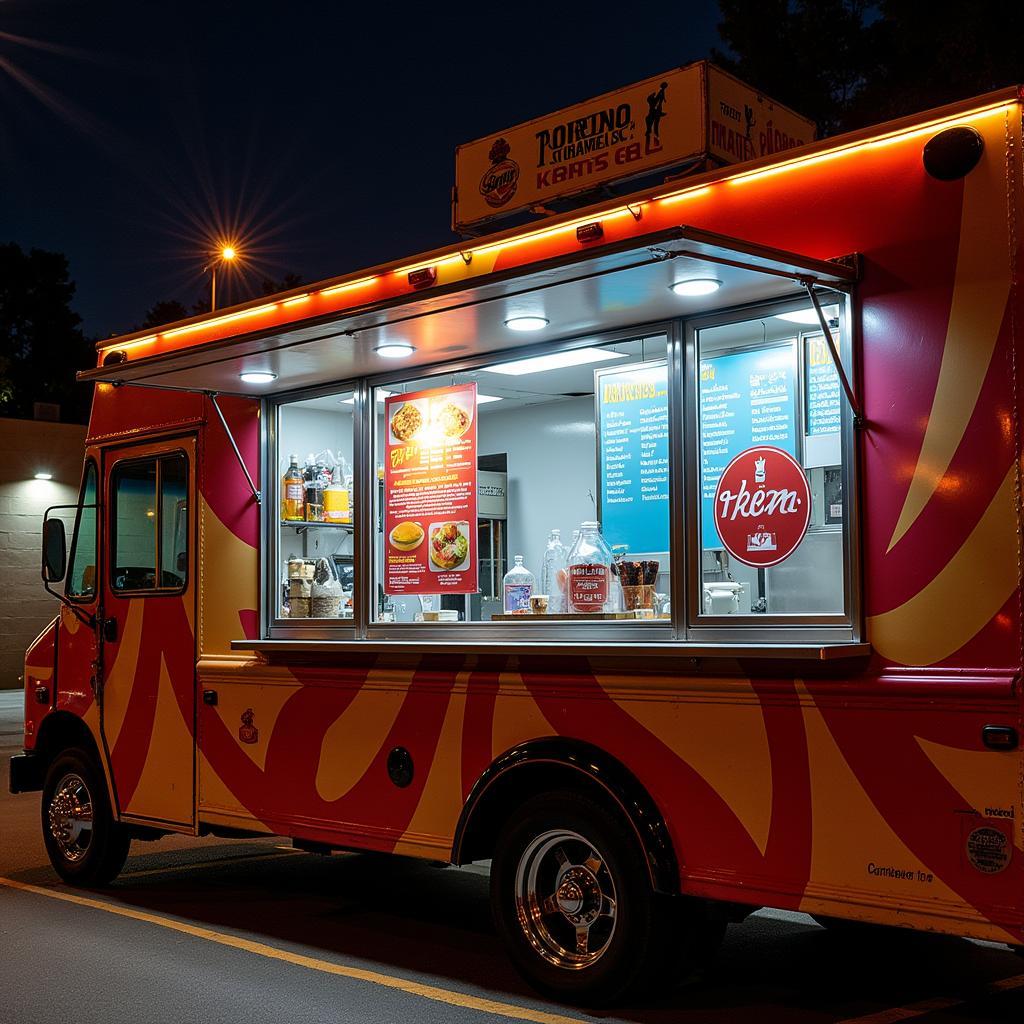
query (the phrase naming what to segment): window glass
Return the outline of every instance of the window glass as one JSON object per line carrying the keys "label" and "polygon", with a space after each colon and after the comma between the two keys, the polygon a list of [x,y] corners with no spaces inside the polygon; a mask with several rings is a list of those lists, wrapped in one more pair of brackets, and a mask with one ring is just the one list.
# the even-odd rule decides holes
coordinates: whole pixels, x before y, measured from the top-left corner
{"label": "window glass", "polygon": [[[807,307],[701,329],[697,332],[698,360],[699,505],[701,576],[700,610],[707,615],[841,614],[844,610],[846,497],[843,492],[842,395],[839,378],[813,309]],[[840,345],[838,306],[824,307],[836,344]]]}
{"label": "window glass", "polygon": [[667,342],[663,335],[569,350],[549,349],[539,357],[512,357],[471,371],[417,379],[375,390],[377,509],[375,560],[377,621],[539,622],[559,616],[582,622],[631,619],[652,622],[669,617],[669,491]]}
{"label": "window glass", "polygon": [[183,454],[174,454],[157,459],[135,460],[117,464],[111,473],[112,517],[112,587],[114,591],[181,590],[186,584],[188,558],[187,461]]}
{"label": "window glass", "polygon": [[113,555],[112,586],[115,591],[134,591],[156,588],[157,508],[157,460],[150,459],[121,464],[115,467],[112,474],[113,514]]}
{"label": "window glass", "polygon": [[179,588],[185,585],[187,570],[188,509],[187,463],[184,456],[162,459],[160,484],[161,490],[160,539],[161,587]]}
{"label": "window glass", "polygon": [[354,393],[350,389],[282,405],[278,413],[278,471],[279,499],[277,616],[291,619],[352,620],[354,583],[353,433],[354,423]]}
{"label": "window glass", "polygon": [[89,461],[86,470],[72,542],[66,593],[68,597],[79,599],[92,598],[96,592],[97,543],[97,508],[97,473],[95,464]]}

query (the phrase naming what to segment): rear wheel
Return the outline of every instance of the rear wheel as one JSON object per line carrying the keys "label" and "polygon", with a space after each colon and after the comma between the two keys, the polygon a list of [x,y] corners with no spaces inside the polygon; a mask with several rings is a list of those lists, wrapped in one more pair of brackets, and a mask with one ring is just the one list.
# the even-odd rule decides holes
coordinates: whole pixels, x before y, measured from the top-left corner
{"label": "rear wheel", "polygon": [[627,822],[608,808],[587,796],[569,791],[541,795],[525,802],[506,824],[498,839],[491,870],[491,896],[496,925],[517,968],[534,987],[556,998],[588,1005],[608,1004],[630,991],[649,991],[663,986],[673,975],[698,968],[721,936],[721,925],[703,927],[703,916],[688,904],[653,892],[643,853]]}
{"label": "rear wheel", "polygon": [[54,869],[66,882],[86,886],[103,886],[113,880],[123,867],[130,847],[130,838],[125,829],[114,820],[101,768],[89,753],[79,748],[70,748],[56,757],[48,770],[43,788],[41,808],[44,843]]}

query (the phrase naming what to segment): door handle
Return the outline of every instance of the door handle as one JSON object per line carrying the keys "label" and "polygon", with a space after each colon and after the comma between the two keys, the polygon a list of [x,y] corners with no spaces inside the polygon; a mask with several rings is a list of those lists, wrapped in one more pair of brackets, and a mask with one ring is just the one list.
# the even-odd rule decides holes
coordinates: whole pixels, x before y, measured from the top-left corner
{"label": "door handle", "polygon": [[218,702],[218,695],[216,690],[208,689],[203,691],[202,697],[204,705],[211,706],[217,706]]}
{"label": "door handle", "polygon": [[101,626],[102,639],[106,642],[111,643],[116,642],[117,638],[117,618],[103,618]]}
{"label": "door handle", "polygon": [[987,748],[1000,751],[1012,751],[1017,749],[1019,744],[1018,732],[1013,727],[997,725],[985,725],[982,730],[982,741]]}

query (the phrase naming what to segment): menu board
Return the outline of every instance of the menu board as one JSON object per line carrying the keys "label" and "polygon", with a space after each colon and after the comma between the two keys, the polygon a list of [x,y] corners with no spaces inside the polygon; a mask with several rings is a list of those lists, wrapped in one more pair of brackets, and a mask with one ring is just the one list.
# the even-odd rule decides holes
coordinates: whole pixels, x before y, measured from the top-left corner
{"label": "menu board", "polygon": [[839,431],[841,426],[841,388],[840,379],[827,344],[822,334],[805,336],[805,365],[806,411],[805,434],[810,437]]}
{"label": "menu board", "polygon": [[477,464],[476,383],[390,396],[385,403],[386,438],[384,489],[384,590],[387,595],[420,594],[477,593]]}
{"label": "menu board", "polygon": [[595,370],[599,436],[600,514],[603,534],[610,547],[625,546],[632,553],[668,551],[669,547],[669,446],[667,366],[664,360],[621,368]]}
{"label": "menu board", "polygon": [[702,524],[703,549],[715,549],[724,547],[715,528],[714,498],[718,482],[725,468],[736,455],[755,445],[773,445],[796,457],[796,392],[797,370],[795,340],[782,343],[727,353],[701,360],[699,369]]}

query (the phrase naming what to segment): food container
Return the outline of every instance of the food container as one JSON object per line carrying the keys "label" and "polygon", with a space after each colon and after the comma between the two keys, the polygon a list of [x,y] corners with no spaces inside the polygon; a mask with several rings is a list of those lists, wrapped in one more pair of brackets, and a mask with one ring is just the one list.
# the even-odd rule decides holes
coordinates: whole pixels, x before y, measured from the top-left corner
{"label": "food container", "polygon": [[339,618],[341,609],[341,598],[340,594],[325,594],[311,598],[311,614],[313,618]]}
{"label": "food container", "polygon": [[529,606],[531,614],[547,614],[549,607],[549,595],[545,594],[531,594],[529,601]]}
{"label": "food container", "polygon": [[348,489],[340,484],[332,484],[323,491],[323,517],[326,522],[337,523],[351,522],[351,516]]}
{"label": "food container", "polygon": [[311,581],[299,577],[289,579],[289,599],[292,600],[298,598],[311,598]]}
{"label": "food container", "polygon": [[311,600],[308,596],[304,598],[291,598],[290,605],[289,618],[309,618],[311,613]]}

